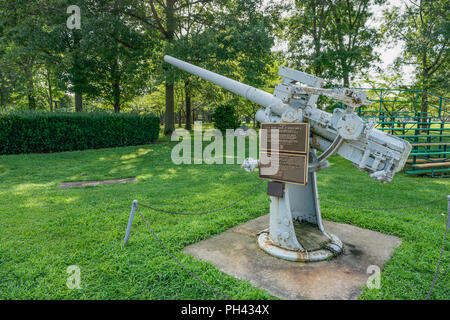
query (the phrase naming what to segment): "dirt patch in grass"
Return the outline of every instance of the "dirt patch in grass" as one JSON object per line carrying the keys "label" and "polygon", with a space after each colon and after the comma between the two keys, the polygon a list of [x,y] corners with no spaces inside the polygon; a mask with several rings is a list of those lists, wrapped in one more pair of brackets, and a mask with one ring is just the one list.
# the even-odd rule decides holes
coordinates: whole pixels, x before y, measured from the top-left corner
{"label": "dirt patch in grass", "polygon": [[68,182],[60,183],[57,188],[71,188],[76,187],[95,186],[106,185],[124,183],[135,182],[138,180],[134,177],[132,178],[113,179],[109,180],[89,181],[72,182]]}

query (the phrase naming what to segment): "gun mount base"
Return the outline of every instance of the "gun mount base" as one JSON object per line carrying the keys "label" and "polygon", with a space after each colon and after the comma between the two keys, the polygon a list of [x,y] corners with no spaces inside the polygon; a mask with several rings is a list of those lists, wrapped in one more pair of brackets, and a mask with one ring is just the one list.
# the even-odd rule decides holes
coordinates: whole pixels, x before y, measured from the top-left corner
{"label": "gun mount base", "polygon": [[258,243],[261,249],[274,256],[283,259],[293,261],[312,262],[325,260],[342,253],[343,245],[341,241],[337,236],[329,234],[324,230],[322,220],[316,180],[316,171],[308,172],[308,182],[306,186],[286,183],[280,196],[270,196],[270,225],[268,229],[261,231],[258,235]]}
{"label": "gun mount base", "polygon": [[[340,239],[334,235],[330,234],[332,239],[325,242],[314,242],[321,236],[309,238],[306,242],[299,241],[303,244],[315,247],[315,249],[302,251],[296,250],[291,250],[278,246],[272,241],[268,230],[264,230],[259,233],[258,238],[258,246],[267,253],[278,258],[290,261],[301,262],[315,262],[327,260],[342,253],[342,243]],[[311,234],[307,235],[311,237]]]}

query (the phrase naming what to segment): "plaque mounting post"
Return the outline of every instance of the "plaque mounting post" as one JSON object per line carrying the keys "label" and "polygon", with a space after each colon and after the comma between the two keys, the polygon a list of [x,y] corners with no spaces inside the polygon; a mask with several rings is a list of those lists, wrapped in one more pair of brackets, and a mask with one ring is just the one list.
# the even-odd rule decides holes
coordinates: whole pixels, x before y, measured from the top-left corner
{"label": "plaque mounting post", "polygon": [[[316,171],[319,170],[318,159],[315,148],[310,152],[306,149],[306,153],[309,158],[309,162],[306,181],[304,185],[297,183],[285,182],[285,186],[280,196],[270,195],[270,224],[268,229],[261,231],[258,235],[258,244],[265,252],[282,259],[293,261],[310,262],[326,260],[341,253],[343,248],[342,242],[337,236],[327,233],[324,228],[322,221],[316,178]],[[290,171],[280,166],[280,170],[284,172]],[[278,134],[283,135],[283,129],[280,129]],[[306,134],[309,136],[309,129]],[[261,177],[270,179],[270,177]]]}

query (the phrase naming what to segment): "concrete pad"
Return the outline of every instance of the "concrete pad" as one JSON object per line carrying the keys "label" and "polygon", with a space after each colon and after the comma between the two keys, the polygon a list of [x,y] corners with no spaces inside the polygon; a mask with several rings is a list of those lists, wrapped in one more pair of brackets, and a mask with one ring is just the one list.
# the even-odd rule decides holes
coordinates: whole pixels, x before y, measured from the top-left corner
{"label": "concrete pad", "polygon": [[135,182],[138,180],[135,178],[124,178],[120,179],[103,180],[95,181],[86,181],[72,182],[68,182],[60,183],[57,188],[67,188],[78,187],[93,186],[106,185],[124,183]]}
{"label": "concrete pad", "polygon": [[366,273],[368,266],[377,265],[381,269],[390,258],[395,248],[402,243],[398,237],[385,235],[380,233],[346,224],[324,221],[325,231],[336,235],[344,242],[344,252],[330,261],[305,263],[285,261],[271,256],[261,250],[257,244],[257,233],[269,226],[269,215],[265,215],[233,228],[219,235],[188,246],[182,250],[195,257],[212,263],[220,270],[239,279],[246,280],[257,287],[266,290],[274,296],[284,299],[339,299],[356,299],[361,292],[361,287],[365,286],[370,275]]}

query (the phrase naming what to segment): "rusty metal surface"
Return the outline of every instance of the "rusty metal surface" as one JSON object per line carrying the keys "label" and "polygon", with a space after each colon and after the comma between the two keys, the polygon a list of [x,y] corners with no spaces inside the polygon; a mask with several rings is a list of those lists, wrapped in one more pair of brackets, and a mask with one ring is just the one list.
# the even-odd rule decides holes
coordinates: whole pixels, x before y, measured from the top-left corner
{"label": "rusty metal surface", "polygon": [[307,262],[314,262],[326,260],[342,253],[343,245],[339,238],[334,235],[327,235],[317,228],[317,225],[311,223],[294,221],[294,232],[298,242],[300,243],[302,250],[291,250],[284,248],[273,241],[271,238],[268,230],[261,231],[258,235],[258,244],[261,249],[270,254],[281,259],[292,261]]}
{"label": "rusty metal surface", "polygon": [[303,262],[316,262],[326,260],[334,256],[334,254],[331,250],[325,249],[320,249],[309,251],[305,251],[291,250],[275,245],[271,239],[268,232],[261,232],[258,237],[258,244],[261,249],[271,255],[278,258],[290,261]]}

